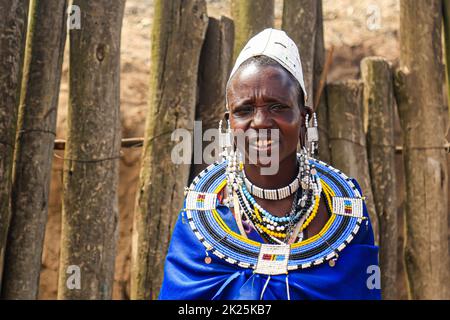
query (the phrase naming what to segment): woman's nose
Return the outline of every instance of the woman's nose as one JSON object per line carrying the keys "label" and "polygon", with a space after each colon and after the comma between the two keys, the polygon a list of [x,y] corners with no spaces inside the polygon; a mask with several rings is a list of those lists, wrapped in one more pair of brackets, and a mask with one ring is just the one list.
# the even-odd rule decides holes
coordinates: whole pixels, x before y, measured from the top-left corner
{"label": "woman's nose", "polygon": [[253,119],[251,125],[252,129],[268,129],[273,127],[273,122],[271,117],[269,113],[266,109],[267,108],[256,108]]}

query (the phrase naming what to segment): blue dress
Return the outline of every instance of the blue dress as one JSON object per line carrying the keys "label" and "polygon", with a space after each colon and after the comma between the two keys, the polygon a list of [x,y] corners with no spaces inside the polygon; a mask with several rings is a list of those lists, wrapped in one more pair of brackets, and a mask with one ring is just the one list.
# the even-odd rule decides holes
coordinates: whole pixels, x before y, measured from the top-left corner
{"label": "blue dress", "polygon": [[[319,234],[299,244],[289,252],[288,273],[268,275],[254,272],[258,259],[259,245],[265,242],[256,232],[248,236],[251,239],[245,242],[237,236],[239,230],[232,213],[229,208],[216,200],[216,211],[190,211],[185,208],[193,205],[193,201],[186,201],[175,225],[165,264],[163,281],[159,297],[163,300],[282,300],[327,299],[381,299],[380,287],[374,282],[374,272],[378,271],[378,247],[374,245],[373,232],[364,201],[362,201],[361,217],[357,218],[350,216],[334,214]],[[321,180],[336,197],[360,198],[363,194],[356,180],[346,177],[343,173],[320,161],[315,161]],[[224,163],[216,163],[209,168],[195,179],[193,185],[201,186],[198,190],[218,190],[224,178]],[[203,206],[204,198],[197,202],[199,206]]]}

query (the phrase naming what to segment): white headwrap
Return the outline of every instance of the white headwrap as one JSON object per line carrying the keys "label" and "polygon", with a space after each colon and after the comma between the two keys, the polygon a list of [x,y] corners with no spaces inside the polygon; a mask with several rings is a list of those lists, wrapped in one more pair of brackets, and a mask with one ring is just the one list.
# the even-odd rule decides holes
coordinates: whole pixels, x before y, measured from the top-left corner
{"label": "white headwrap", "polygon": [[304,83],[302,66],[298,49],[294,41],[288,37],[284,31],[271,28],[267,28],[250,39],[239,55],[231,72],[228,82],[243,63],[249,58],[262,55],[267,56],[275,60],[293,75],[298,82],[304,94],[305,104],[307,99],[307,94]]}

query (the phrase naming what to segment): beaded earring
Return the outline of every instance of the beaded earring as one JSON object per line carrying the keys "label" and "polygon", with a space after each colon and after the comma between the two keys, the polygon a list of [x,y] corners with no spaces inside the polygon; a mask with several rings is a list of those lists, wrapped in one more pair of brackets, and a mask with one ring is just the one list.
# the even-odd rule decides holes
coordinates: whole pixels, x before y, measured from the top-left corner
{"label": "beaded earring", "polygon": [[306,115],[305,124],[307,130],[306,135],[306,147],[308,155],[313,157],[317,154],[319,137],[318,132],[318,125],[317,120],[316,113],[313,113],[313,126],[309,126],[309,114]]}
{"label": "beaded earring", "polygon": [[230,122],[227,116],[226,115],[227,128],[225,132],[222,131],[223,125],[223,120],[222,118],[219,122],[219,138],[220,148],[222,149],[222,153],[221,153],[223,158],[227,159],[231,153],[232,149],[233,149],[233,145],[232,141],[233,141],[232,133],[231,129]]}
{"label": "beaded earring", "polygon": [[232,131],[229,119],[229,114],[230,113],[226,112],[225,117],[227,124],[227,128],[225,132],[222,131],[223,125],[223,120],[220,120],[219,125],[220,141],[220,145],[222,149],[222,157],[227,163],[226,173],[228,182],[226,188],[228,196],[224,200],[224,204],[228,205],[230,208],[234,206],[233,200],[231,196],[233,194],[233,190],[237,190],[237,186],[235,177],[239,175],[243,168],[243,164],[242,155],[237,148],[235,150],[234,144],[234,140]]}

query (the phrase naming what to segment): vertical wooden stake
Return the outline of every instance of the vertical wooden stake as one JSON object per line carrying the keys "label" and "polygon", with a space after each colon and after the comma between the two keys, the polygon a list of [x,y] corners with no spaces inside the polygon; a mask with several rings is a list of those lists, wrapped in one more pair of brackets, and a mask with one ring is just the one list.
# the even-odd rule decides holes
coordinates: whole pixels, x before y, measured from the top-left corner
{"label": "vertical wooden stake", "polygon": [[[196,107],[196,121],[201,121],[203,134],[209,129],[217,129],[219,121],[224,117],[225,107],[225,90],[229,75],[231,71],[234,37],[234,25],[232,20],[222,16],[219,20],[213,18],[209,18],[207,31],[200,57],[198,77],[198,99]],[[191,172],[190,181],[207,166],[204,160],[203,154],[205,147],[212,142],[205,141],[200,143],[201,137],[195,137],[194,143],[196,147],[194,150],[194,164],[191,168]],[[195,132],[197,135],[201,132]],[[218,140],[214,142],[218,144]]]}
{"label": "vertical wooden stake", "polygon": [[340,170],[350,177],[355,178],[358,182],[366,199],[366,204],[373,228],[376,243],[378,243],[379,229],[369,173],[368,159],[366,145],[366,139],[363,129],[363,119],[362,115],[363,109],[362,101],[363,91],[363,86],[362,82],[354,80],[350,80],[343,82],[328,84],[328,95],[330,122],[330,140],[332,165]]}
{"label": "vertical wooden stake", "polygon": [[[445,61],[446,68],[447,90],[447,97],[448,105],[450,105],[450,0],[442,0],[443,9],[444,35],[445,47],[444,45],[445,51]],[[449,117],[450,119],[450,107],[448,107]]]}
{"label": "vertical wooden stake", "polygon": [[400,0],[400,66],[396,76],[396,94],[404,141],[404,155],[406,190],[405,235],[405,264],[407,273],[409,296],[413,299],[450,299],[450,266],[448,236],[448,178],[447,155],[445,148],[449,121],[446,107],[444,103],[443,86],[445,69],[442,62],[442,0],[419,1],[409,0]]}
{"label": "vertical wooden stake", "polygon": [[393,79],[390,64],[382,58],[371,57],[363,59],[361,66],[362,76],[364,83],[364,107],[368,112],[368,127],[367,138],[370,174],[376,211],[378,215],[380,243],[380,262],[382,293],[383,299],[390,300],[397,299],[397,244],[398,240],[397,223],[396,191],[394,124],[395,115],[394,108]]}
{"label": "vertical wooden stake", "polygon": [[267,28],[273,27],[274,23],[274,0],[231,0],[231,12],[235,27],[235,33],[234,50],[233,61],[235,61],[241,50],[250,38]]}
{"label": "vertical wooden stake", "polygon": [[111,299],[114,276],[115,250],[118,231],[118,195],[119,161],[121,140],[120,113],[120,53],[121,31],[125,0],[110,1],[106,0],[74,0],[73,4],[80,8],[81,16],[81,29],[70,30],[70,84],[67,142],[64,157],[63,203],[61,253],[59,266],[58,299]]}
{"label": "vertical wooden stake", "polygon": [[294,41],[298,46],[301,58],[305,84],[308,95],[307,105],[312,108],[317,105],[317,112],[319,131],[319,159],[326,162],[330,162],[330,154],[328,136],[328,111],[326,99],[327,95],[325,88],[319,101],[314,101],[319,85],[321,75],[324,68],[325,58],[325,53],[323,31],[322,0],[285,0],[283,7],[283,15],[282,28]]}
{"label": "vertical wooden stake", "polygon": [[[327,85],[326,87],[326,83],[318,101],[314,101],[313,105],[317,107],[316,111],[317,115],[319,131],[319,159],[329,164],[331,160],[329,140],[329,118]],[[325,61],[326,57],[324,38],[324,31],[322,5],[322,0],[319,0],[317,6],[316,33],[314,57],[314,79],[313,83],[314,93],[314,99],[316,99],[316,93],[317,93],[322,73],[325,67]]]}
{"label": "vertical wooden stake", "polygon": [[13,175],[13,211],[8,238],[5,263],[2,299],[36,299],[38,295],[41,260],[47,215],[54,142],[56,129],[57,110],[62,64],[66,34],[66,1],[40,1],[34,0],[32,3],[30,24],[28,32],[27,49],[24,67],[24,76],[21,101],[15,159],[15,167]]}
{"label": "vertical wooden stake", "polygon": [[22,70],[25,48],[28,17],[29,0],[5,0],[0,2],[0,289],[1,291],[4,260],[6,248],[7,236],[11,215],[11,200],[12,180],[13,162],[18,110],[20,99],[20,92],[22,76]]}
{"label": "vertical wooden stake", "polygon": [[[184,129],[185,136],[181,140],[192,138],[187,129],[192,129],[194,125],[198,66],[200,54],[208,23],[205,0],[156,0],[152,38],[151,95],[147,119],[139,187],[137,195],[132,239],[131,284],[131,299],[156,299],[162,282],[164,262],[171,234],[183,202],[184,192],[190,173],[190,165],[182,162],[174,148],[178,141],[172,141],[171,134],[177,129]],[[192,141],[185,140],[185,146],[192,147]],[[190,162],[191,156],[186,161]]]}

